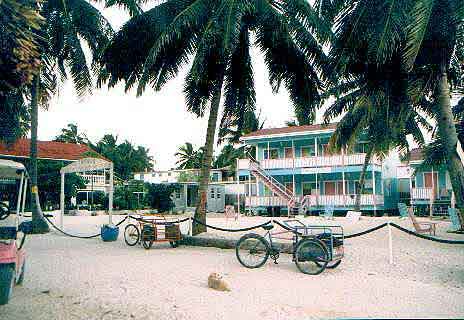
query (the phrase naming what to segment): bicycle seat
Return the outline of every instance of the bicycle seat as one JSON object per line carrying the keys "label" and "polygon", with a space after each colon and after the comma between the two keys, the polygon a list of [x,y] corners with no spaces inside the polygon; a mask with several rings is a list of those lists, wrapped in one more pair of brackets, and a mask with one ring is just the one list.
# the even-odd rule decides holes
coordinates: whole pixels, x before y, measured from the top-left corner
{"label": "bicycle seat", "polygon": [[274,228],[274,225],[270,224],[262,226],[263,229],[266,230],[270,230]]}

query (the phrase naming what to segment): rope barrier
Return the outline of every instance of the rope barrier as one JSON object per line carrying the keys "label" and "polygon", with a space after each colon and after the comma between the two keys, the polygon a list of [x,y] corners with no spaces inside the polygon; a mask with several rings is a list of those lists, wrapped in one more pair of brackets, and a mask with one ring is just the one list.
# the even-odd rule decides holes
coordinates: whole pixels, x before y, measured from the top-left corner
{"label": "rope barrier", "polygon": [[[89,236],[80,236],[71,234],[64,231],[58,227],[46,216],[44,216],[49,223],[57,230],[62,233],[70,237],[84,239],[89,239],[101,236],[101,233]],[[121,225],[125,220],[127,220],[129,216],[127,216],[118,223],[115,225],[117,226]]]}
{"label": "rope barrier", "polygon": [[464,240],[452,240],[436,238],[434,237],[416,233],[416,232],[406,229],[394,223],[390,223],[390,225],[404,232],[409,234],[423,239],[430,240],[436,242],[448,244],[464,244]]}
{"label": "rope barrier", "polygon": [[213,229],[221,231],[230,232],[236,232],[249,231],[255,229],[260,228],[271,223],[272,221],[270,220],[262,224],[250,227],[239,229],[229,229],[217,227],[212,226],[202,222],[194,218],[192,218],[193,221],[199,224],[207,227]]}
{"label": "rope barrier", "polygon": [[357,233],[345,236],[344,235],[344,239],[347,239],[356,237],[361,236],[380,229],[387,226],[388,224],[389,223],[384,223],[382,224],[370,229]]}

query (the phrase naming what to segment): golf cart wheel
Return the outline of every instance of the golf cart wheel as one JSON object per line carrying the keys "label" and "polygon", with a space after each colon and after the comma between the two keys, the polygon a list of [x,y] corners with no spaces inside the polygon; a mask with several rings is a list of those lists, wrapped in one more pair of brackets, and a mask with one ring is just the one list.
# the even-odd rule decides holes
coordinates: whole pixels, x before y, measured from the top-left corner
{"label": "golf cart wheel", "polygon": [[26,261],[24,261],[22,267],[21,266],[21,271],[16,283],[17,285],[21,285],[23,282],[25,273],[26,265]]}
{"label": "golf cart wheel", "polygon": [[236,245],[236,256],[240,263],[244,266],[248,268],[258,268],[265,264],[270,254],[270,247],[266,239],[257,234],[251,233],[245,235],[240,238]]}
{"label": "golf cart wheel", "polygon": [[8,303],[12,293],[14,283],[15,273],[15,269],[13,265],[0,265],[0,305],[4,305]]}
{"label": "golf cart wheel", "polygon": [[302,239],[297,245],[295,252],[295,262],[298,269],[303,273],[311,275],[317,275],[324,271],[328,263],[329,255],[325,245],[320,241],[316,239]]}
{"label": "golf cart wheel", "polygon": [[135,245],[139,242],[140,238],[140,233],[136,225],[132,224],[128,224],[125,228],[124,233],[124,239],[126,244],[130,246],[134,246]]}

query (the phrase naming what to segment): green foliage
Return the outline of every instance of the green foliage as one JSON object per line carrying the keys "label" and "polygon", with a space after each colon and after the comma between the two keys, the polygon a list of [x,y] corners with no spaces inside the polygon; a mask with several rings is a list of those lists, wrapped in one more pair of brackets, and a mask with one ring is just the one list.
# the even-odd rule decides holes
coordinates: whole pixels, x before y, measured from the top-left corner
{"label": "green foliage", "polygon": [[[42,160],[38,160],[38,181],[39,195],[41,200],[45,206],[59,207],[61,178],[60,169],[68,163],[58,161]],[[85,188],[85,183],[83,179],[76,174],[67,174],[65,181],[65,207],[69,206],[71,197],[76,196],[77,192],[77,189]]]}
{"label": "green foliage", "polygon": [[24,137],[30,129],[30,114],[25,102],[21,90],[12,90],[5,94],[0,94],[0,142],[10,143],[14,142],[17,138]]}
{"label": "green foliage", "polygon": [[176,190],[179,190],[181,186],[178,184],[145,184],[146,192],[145,201],[151,208],[156,209],[160,212],[165,212],[171,210],[175,206],[171,198],[172,193]]}
{"label": "green foliage", "polygon": [[133,178],[133,172],[142,172],[153,169],[153,157],[148,155],[149,149],[142,146],[135,146],[128,141],[127,140],[118,144],[118,137],[110,134],[107,134],[95,145],[91,147],[101,155],[113,162],[116,175],[126,181]]}
{"label": "green foliage", "polygon": [[197,172],[181,172],[177,180],[179,181],[177,182],[199,182],[200,178],[199,173]]}
{"label": "green foliage", "polygon": [[71,143],[80,144],[87,144],[90,142],[89,141],[85,134],[83,133],[78,132],[78,128],[76,124],[72,123],[69,123],[67,127],[68,128],[65,128],[61,129],[61,134],[57,136],[54,140],[55,141]]}
{"label": "green foliage", "polygon": [[131,180],[124,184],[116,186],[113,197],[113,205],[115,209],[122,210],[131,210],[142,209],[146,203],[145,199],[144,194],[138,194],[134,192],[145,192],[145,187],[143,182],[135,180]]}

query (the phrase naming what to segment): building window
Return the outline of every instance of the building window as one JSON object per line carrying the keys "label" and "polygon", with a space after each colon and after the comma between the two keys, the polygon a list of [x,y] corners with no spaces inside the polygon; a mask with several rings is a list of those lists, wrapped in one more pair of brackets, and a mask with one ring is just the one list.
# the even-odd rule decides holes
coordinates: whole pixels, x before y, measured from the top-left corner
{"label": "building window", "polygon": [[144,175],[142,172],[140,175],[140,180],[144,180]]}
{"label": "building window", "polygon": [[212,174],[211,181],[214,182],[219,182],[219,173],[215,172]]}
{"label": "building window", "polygon": [[285,158],[292,158],[294,157],[293,148],[284,148],[284,152]]}
{"label": "building window", "polygon": [[221,194],[219,189],[217,189],[216,192],[216,198],[219,199],[221,198]]}
{"label": "building window", "polygon": [[264,149],[263,151],[264,155],[264,159],[278,159],[279,157],[278,153],[278,149]]}
{"label": "building window", "polygon": [[175,197],[178,199],[182,198],[181,197],[181,190],[180,189],[176,189],[175,192]]}
{"label": "building window", "polygon": [[304,146],[302,147],[301,148],[301,157],[308,157],[315,156],[315,147],[313,146]]}
{"label": "building window", "polygon": [[210,193],[210,198],[213,199],[215,198],[215,192],[214,188],[211,188]]}

